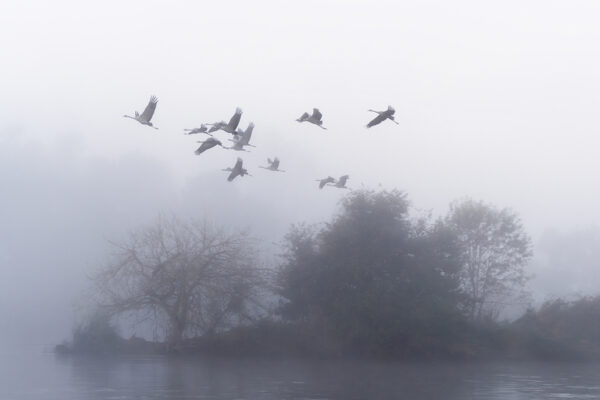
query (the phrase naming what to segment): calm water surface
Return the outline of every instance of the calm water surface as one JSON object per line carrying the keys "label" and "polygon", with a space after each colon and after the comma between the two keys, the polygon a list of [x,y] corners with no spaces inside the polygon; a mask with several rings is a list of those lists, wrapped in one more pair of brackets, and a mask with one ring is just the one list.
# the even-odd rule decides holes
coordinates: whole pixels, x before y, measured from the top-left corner
{"label": "calm water surface", "polygon": [[115,359],[65,358],[30,349],[29,351],[0,353],[0,400],[42,399],[46,400],[97,399],[278,399],[440,399],[448,400],[481,399],[600,399],[600,364],[540,363],[456,364],[421,364],[358,362],[312,362],[293,360],[282,361],[247,359],[242,360],[222,359],[182,359],[158,357],[126,357]]}

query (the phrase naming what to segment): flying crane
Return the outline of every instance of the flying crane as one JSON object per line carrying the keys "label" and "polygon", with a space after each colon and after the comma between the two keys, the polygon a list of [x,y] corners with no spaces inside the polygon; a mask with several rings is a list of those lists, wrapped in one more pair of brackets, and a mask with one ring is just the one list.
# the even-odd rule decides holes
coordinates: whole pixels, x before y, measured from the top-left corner
{"label": "flying crane", "polygon": [[332,184],[336,182],[334,178],[330,176],[327,177],[322,179],[318,179],[315,181],[319,182],[319,189],[323,189],[323,187],[329,184]]}
{"label": "flying crane", "polygon": [[227,180],[231,182],[232,181],[238,176],[242,176],[246,175],[251,176],[245,168],[243,168],[243,161],[241,158],[237,158],[236,164],[235,164],[233,168],[227,168],[222,170],[225,171],[230,171],[230,173],[227,179]]}
{"label": "flying crane", "polygon": [[313,108],[313,112],[311,116],[306,112],[299,117],[296,121],[301,122],[308,122],[316,125],[323,129],[328,129],[322,126],[323,123],[322,120],[322,114],[317,108]]}
{"label": "flying crane", "polygon": [[237,130],[237,135],[230,139],[235,144],[230,148],[237,151],[246,151],[243,146],[248,146],[255,147],[249,144],[253,131],[255,124],[251,122],[245,131],[240,129]]}
{"label": "flying crane", "polygon": [[211,137],[203,141],[198,141],[198,143],[202,143],[195,152],[196,156],[201,154],[205,151],[210,149],[218,145],[222,147],[222,143],[218,140],[212,137]]}
{"label": "flying crane", "polygon": [[391,106],[389,105],[387,110],[383,111],[378,111],[370,109],[367,111],[373,112],[379,114],[374,119],[369,122],[366,126],[368,128],[379,124],[387,119],[388,119],[395,123],[398,125],[400,124],[394,119],[395,109]]}
{"label": "flying crane", "polygon": [[230,118],[229,122],[221,121],[214,123],[212,127],[207,131],[210,133],[220,130],[236,135],[238,134],[236,130],[238,126],[241,119],[242,112],[241,108],[237,107],[235,112],[233,116]]}
{"label": "flying crane", "polygon": [[265,167],[266,166],[260,166],[260,168],[266,169],[271,171],[282,172],[286,172],[283,170],[279,169],[280,160],[276,157],[272,160],[269,157],[267,160],[269,166]]}
{"label": "flying crane", "polygon": [[124,117],[133,119],[144,125],[146,125],[154,128],[155,129],[159,129],[150,122],[152,118],[155,111],[158,100],[155,96],[151,96],[149,102],[144,111],[141,115],[136,110],[134,116],[124,115],[122,116]]}

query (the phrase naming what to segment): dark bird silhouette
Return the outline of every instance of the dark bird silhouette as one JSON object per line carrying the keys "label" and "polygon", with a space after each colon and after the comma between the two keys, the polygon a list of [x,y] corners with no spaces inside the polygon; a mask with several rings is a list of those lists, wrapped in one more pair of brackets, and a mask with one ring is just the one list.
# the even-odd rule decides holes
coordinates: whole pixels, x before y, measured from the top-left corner
{"label": "dark bird silhouette", "polygon": [[283,170],[281,170],[277,167],[279,167],[280,161],[276,156],[272,161],[269,157],[267,160],[267,161],[269,165],[268,167],[262,166],[260,166],[260,168],[267,169],[271,171],[282,172],[286,172]]}
{"label": "dark bird silhouette", "polygon": [[250,146],[249,142],[251,138],[255,124],[251,122],[245,131],[238,128],[237,134],[234,138],[229,140],[235,142],[231,149],[239,151],[246,151],[243,146],[248,146],[255,147],[251,145]]}
{"label": "dark bird silhouette", "polygon": [[222,170],[225,171],[230,171],[230,173],[227,179],[227,180],[231,182],[232,181],[238,176],[242,176],[246,175],[251,176],[245,168],[243,168],[243,161],[241,158],[237,158],[236,164],[235,164],[233,168],[227,168]]}
{"label": "dark bird silhouette", "polygon": [[370,109],[368,111],[377,113],[379,115],[372,120],[368,123],[366,127],[369,128],[373,126],[377,125],[384,121],[384,120],[389,119],[398,125],[400,125],[398,123],[394,118],[395,110],[392,106],[388,106],[388,109],[384,111],[378,111]]}
{"label": "dark bird silhouette", "polygon": [[211,133],[220,130],[236,135],[238,135],[237,128],[241,119],[242,111],[238,106],[233,116],[230,119],[228,123],[221,121],[216,123],[210,128],[208,132]]}
{"label": "dark bird silhouette", "polygon": [[301,122],[309,122],[318,126],[323,129],[328,129],[322,126],[323,123],[322,120],[322,114],[317,108],[313,108],[313,112],[311,116],[306,112],[299,117],[296,121]]}
{"label": "dark bird silhouette", "polygon": [[188,135],[200,133],[207,133],[208,135],[208,128],[206,124],[200,124],[202,125],[198,128],[188,129],[184,129]]}
{"label": "dark bird silhouette", "polygon": [[342,188],[347,189],[347,187],[345,186],[348,179],[349,179],[349,175],[342,175],[335,184],[334,186],[337,188]]}
{"label": "dark bird silhouette", "polygon": [[214,147],[218,145],[222,147],[222,143],[218,140],[212,137],[210,137],[204,141],[200,141],[197,143],[202,143],[201,145],[195,152],[196,155],[199,155],[205,151]]}
{"label": "dark bird silhouette", "polygon": [[150,122],[152,118],[155,111],[158,100],[155,96],[151,96],[149,102],[144,111],[141,115],[135,110],[135,116],[124,115],[124,117],[134,119],[140,123],[154,128],[155,129],[159,129]]}
{"label": "dark bird silhouette", "polygon": [[330,176],[326,177],[328,178],[319,179],[315,181],[319,182],[319,189],[321,189],[325,186],[329,184],[332,184],[336,182],[334,178]]}

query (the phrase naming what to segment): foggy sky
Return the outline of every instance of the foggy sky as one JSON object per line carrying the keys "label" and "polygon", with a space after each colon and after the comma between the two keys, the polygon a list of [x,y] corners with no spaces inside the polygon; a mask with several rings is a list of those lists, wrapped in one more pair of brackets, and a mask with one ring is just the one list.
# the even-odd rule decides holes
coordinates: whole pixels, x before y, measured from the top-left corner
{"label": "foggy sky", "polygon": [[[589,1],[511,1],[494,4],[472,1],[379,2],[337,1],[269,2],[84,2],[60,1],[10,1],[0,7],[0,214],[0,319],[11,322],[0,337],[50,343],[68,335],[74,316],[73,305],[86,287],[86,275],[105,260],[108,239],[117,238],[167,212],[194,218],[208,217],[229,227],[250,227],[267,245],[278,241],[294,221],[318,222],[330,217],[344,191],[316,189],[315,178],[350,174],[349,187],[406,189],[414,206],[442,215],[451,201],[466,195],[518,211],[536,244],[532,286],[538,298],[552,295],[600,292],[600,285],[590,285],[589,275],[598,267],[595,256],[575,260],[582,272],[572,275],[547,238],[593,232],[599,220],[598,145],[600,3]],[[194,157],[197,136],[183,136],[183,129],[230,117],[237,106],[243,108],[242,127],[255,122],[252,153],[236,153],[216,148]],[[153,121],[158,132],[121,116],[143,110],[152,93],[160,99]],[[368,131],[363,127],[373,116],[367,108],[383,109],[393,104],[399,126],[386,122]],[[252,175],[229,183],[221,169],[232,166],[240,154]],[[314,107],[320,107],[327,131],[293,120]],[[277,155],[286,174],[272,173],[256,168]],[[599,234],[584,234],[591,246],[600,244]]]}

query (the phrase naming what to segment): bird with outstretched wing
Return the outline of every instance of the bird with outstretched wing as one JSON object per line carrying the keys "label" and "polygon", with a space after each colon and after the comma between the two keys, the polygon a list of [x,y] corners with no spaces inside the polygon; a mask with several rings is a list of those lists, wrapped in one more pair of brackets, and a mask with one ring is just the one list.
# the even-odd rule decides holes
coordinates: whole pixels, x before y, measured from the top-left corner
{"label": "bird with outstretched wing", "polygon": [[144,111],[140,116],[139,118],[140,122],[150,122],[155,112],[158,100],[155,96],[151,96],[150,100]]}
{"label": "bird with outstretched wing", "polygon": [[153,126],[152,122],[150,122],[154,114],[158,100],[155,96],[151,96],[149,102],[144,111],[141,115],[136,111],[134,116],[124,115],[123,117],[134,119],[140,123],[154,128],[159,129],[157,127]]}

